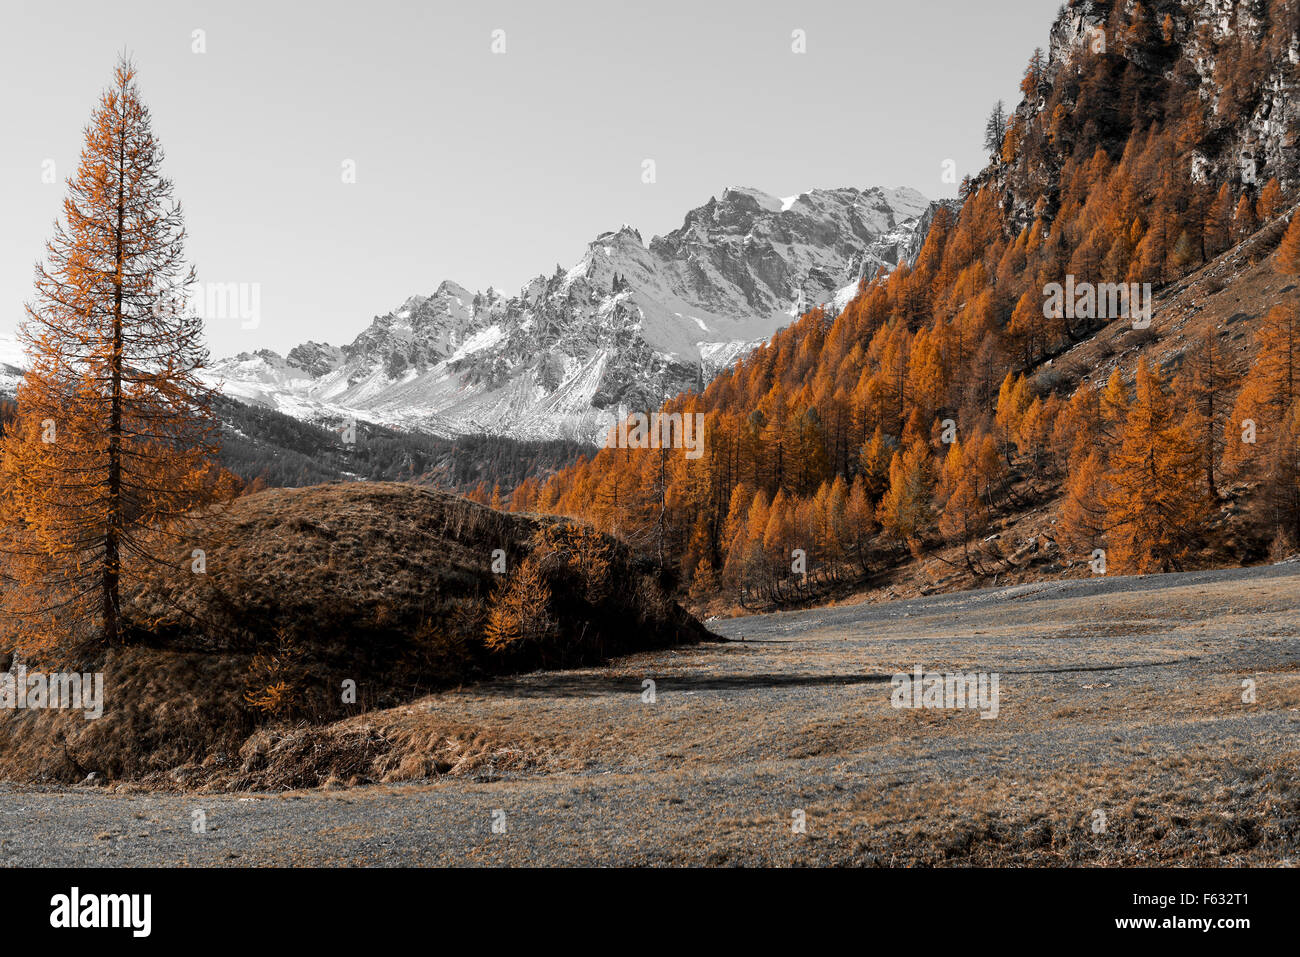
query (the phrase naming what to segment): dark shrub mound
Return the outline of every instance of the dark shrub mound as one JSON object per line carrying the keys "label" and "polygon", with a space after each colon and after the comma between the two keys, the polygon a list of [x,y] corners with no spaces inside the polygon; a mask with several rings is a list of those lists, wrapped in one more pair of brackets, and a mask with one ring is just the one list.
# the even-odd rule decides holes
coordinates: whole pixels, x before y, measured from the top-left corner
{"label": "dark shrub mound", "polygon": [[316,724],[399,704],[437,688],[513,671],[592,664],[617,654],[714,639],[707,630],[673,601],[651,568],[637,562],[624,544],[589,529],[555,520],[497,512],[455,496],[411,485],[350,483],[262,492],[233,502],[211,524],[203,541],[177,544],[178,566],[156,575],[132,597],[128,642],[76,667],[105,672],[105,716],[88,722],[77,712],[0,712],[0,776],[69,781],[94,773],[110,780],[156,776],[170,769],[238,765],[241,745],[260,727]]}

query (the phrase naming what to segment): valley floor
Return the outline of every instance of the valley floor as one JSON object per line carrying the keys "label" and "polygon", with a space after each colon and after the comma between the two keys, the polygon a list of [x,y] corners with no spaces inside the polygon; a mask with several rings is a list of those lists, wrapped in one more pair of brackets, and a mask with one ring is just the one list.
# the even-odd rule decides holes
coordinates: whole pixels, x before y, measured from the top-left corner
{"label": "valley floor", "polygon": [[[734,642],[627,657],[604,668],[527,675],[431,696],[401,710],[402,721],[471,728],[493,759],[430,781],[272,794],[164,794],[0,787],[0,863],[24,865],[863,864],[1300,864],[1300,562],[1264,568],[1031,584],[897,602],[734,619],[712,625]],[[890,675],[919,666],[927,670],[1000,673],[1000,709],[992,721],[971,710],[912,710],[891,708]],[[655,702],[642,701],[644,680],[654,680]],[[193,832],[194,811],[203,810],[205,829]],[[792,828],[796,810],[804,813],[806,832]],[[1254,703],[1243,701],[1247,678],[1253,682]]]}

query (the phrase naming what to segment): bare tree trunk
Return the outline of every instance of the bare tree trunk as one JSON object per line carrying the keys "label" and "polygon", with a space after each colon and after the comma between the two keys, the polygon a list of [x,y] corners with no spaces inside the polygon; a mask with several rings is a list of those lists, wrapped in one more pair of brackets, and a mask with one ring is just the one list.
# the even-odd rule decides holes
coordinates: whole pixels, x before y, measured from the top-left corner
{"label": "bare tree trunk", "polygon": [[666,509],[666,468],[667,450],[661,447],[659,457],[658,500],[658,515],[656,523],[657,537],[657,544],[656,549],[658,566],[662,569],[665,565],[664,558],[664,550],[667,520]]}
{"label": "bare tree trunk", "polygon": [[113,325],[113,351],[110,363],[111,397],[109,435],[108,492],[108,519],[106,532],[103,583],[104,623],[104,638],[107,645],[120,641],[120,556],[122,520],[121,436],[122,430],[122,358],[124,349],[122,311],[124,263],[123,259],[125,131],[119,128],[118,198],[115,237],[116,268]]}

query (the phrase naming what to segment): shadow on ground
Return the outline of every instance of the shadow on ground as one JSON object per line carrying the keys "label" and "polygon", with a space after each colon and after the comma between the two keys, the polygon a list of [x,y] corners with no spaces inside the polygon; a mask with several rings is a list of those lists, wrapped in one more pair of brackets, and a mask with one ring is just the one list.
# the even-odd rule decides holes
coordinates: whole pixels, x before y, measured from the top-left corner
{"label": "shadow on ground", "polygon": [[881,674],[856,675],[755,673],[728,675],[675,675],[659,676],[648,672],[644,678],[628,678],[624,675],[615,675],[549,673],[529,676],[519,679],[498,679],[475,688],[475,692],[489,696],[529,698],[553,697],[558,698],[640,694],[645,677],[654,680],[657,692],[743,691],[782,688],[847,687],[860,685],[888,683],[892,676]]}

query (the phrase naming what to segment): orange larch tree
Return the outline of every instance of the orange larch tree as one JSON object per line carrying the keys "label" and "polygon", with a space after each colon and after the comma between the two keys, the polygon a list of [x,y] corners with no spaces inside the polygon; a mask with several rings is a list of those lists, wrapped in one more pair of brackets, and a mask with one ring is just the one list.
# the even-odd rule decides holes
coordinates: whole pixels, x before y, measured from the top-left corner
{"label": "orange larch tree", "polygon": [[1232,229],[1234,240],[1239,241],[1253,233],[1259,227],[1255,215],[1255,208],[1248,195],[1244,192],[1240,198],[1233,219]]}
{"label": "orange larch tree", "polygon": [[1285,275],[1291,276],[1300,275],[1300,213],[1292,216],[1290,224],[1283,237],[1276,254],[1275,266],[1278,271]]}
{"label": "orange larch tree", "polygon": [[1151,370],[1145,355],[1138,364],[1135,397],[1126,417],[1122,443],[1111,457],[1106,500],[1106,534],[1114,567],[1140,573],[1180,570],[1196,543],[1209,509],[1209,492],[1203,487],[1201,467],[1194,444],[1175,412],[1173,402],[1158,372]]}
{"label": "orange larch tree", "polygon": [[1248,472],[1266,465],[1274,436],[1285,421],[1292,405],[1300,400],[1300,310],[1289,304],[1279,304],[1271,309],[1262,319],[1256,333],[1258,352],[1234,404],[1232,416],[1226,425],[1227,457],[1232,464]]}
{"label": "orange larch tree", "polygon": [[927,445],[918,439],[903,451],[895,452],[890,469],[890,485],[880,503],[877,513],[877,519],[891,538],[910,547],[914,553],[920,554],[926,539],[934,529],[936,520],[933,501],[936,487],[932,456]]}
{"label": "orange larch tree", "polygon": [[1101,451],[1081,449],[1082,455],[1075,460],[1068,471],[1065,484],[1065,494],[1058,534],[1058,543],[1072,551],[1086,555],[1101,545],[1106,523],[1105,497],[1107,492],[1105,458]]}
{"label": "orange larch tree", "polygon": [[1279,543],[1289,551],[1300,548],[1300,401],[1296,401],[1282,424],[1272,451],[1267,499],[1279,537]]}
{"label": "orange larch tree", "polygon": [[1206,485],[1213,497],[1218,498],[1218,473],[1224,450],[1223,424],[1229,410],[1230,397],[1240,384],[1240,376],[1236,374],[1213,324],[1206,324],[1198,331],[1191,347],[1185,355],[1184,365],[1176,386],[1176,392],[1180,402],[1187,410],[1186,426],[1195,443],[1204,472]]}
{"label": "orange larch tree", "polygon": [[140,99],[133,65],[123,58],[86,127],[84,149],[43,264],[37,266],[35,295],[20,335],[28,354],[28,368],[17,393],[18,420],[3,438],[0,484],[6,583],[0,609],[16,629],[18,646],[49,646],[96,637],[107,643],[119,642],[123,632],[122,583],[149,565],[189,565],[191,536],[179,525],[216,495],[213,463],[220,428],[211,408],[212,393],[197,376],[207,359],[200,320],[186,309],[187,290],[195,275],[184,263],[184,221],[170,181],[161,173],[163,152],[152,131],[149,111]]}
{"label": "orange larch tree", "polygon": [[1281,213],[1285,207],[1286,199],[1278,180],[1274,177],[1270,179],[1262,190],[1256,204],[1257,216],[1260,222],[1267,222]]}

